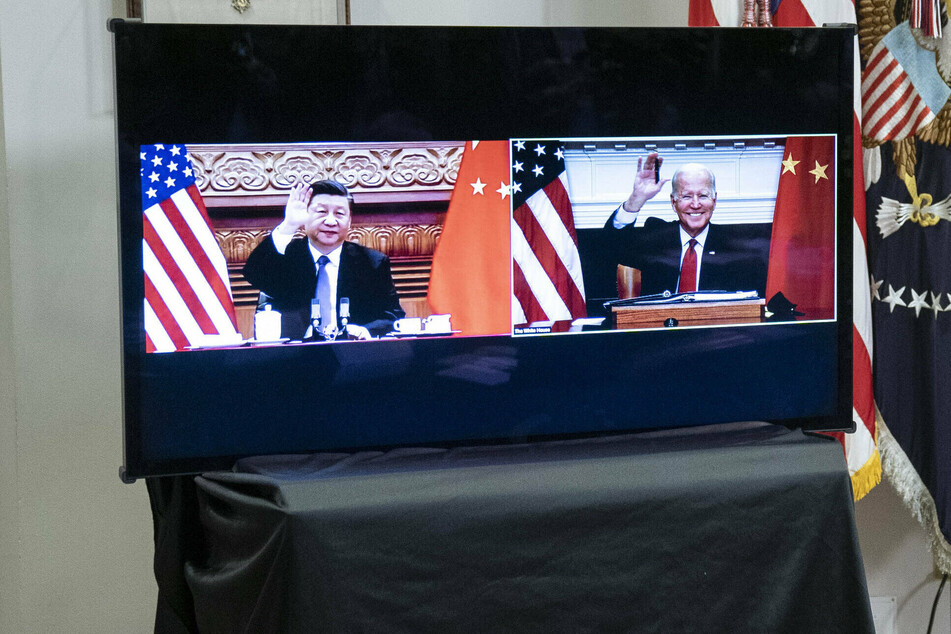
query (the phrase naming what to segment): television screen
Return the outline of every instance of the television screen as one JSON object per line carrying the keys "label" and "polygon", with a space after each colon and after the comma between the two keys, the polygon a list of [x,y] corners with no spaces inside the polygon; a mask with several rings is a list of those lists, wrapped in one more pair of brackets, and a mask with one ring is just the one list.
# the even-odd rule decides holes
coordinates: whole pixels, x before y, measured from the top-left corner
{"label": "television screen", "polygon": [[682,29],[183,26],[113,23],[115,44],[126,478],[224,468],[245,455],[522,441],[761,419],[808,429],[851,429],[852,36],[851,29]]}

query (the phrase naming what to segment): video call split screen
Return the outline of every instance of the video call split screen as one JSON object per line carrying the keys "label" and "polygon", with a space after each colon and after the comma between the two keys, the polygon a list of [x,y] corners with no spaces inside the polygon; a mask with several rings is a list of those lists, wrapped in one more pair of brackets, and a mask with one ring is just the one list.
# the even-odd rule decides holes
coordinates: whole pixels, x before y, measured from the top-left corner
{"label": "video call split screen", "polygon": [[140,151],[143,218],[144,325],[147,352],[373,339],[613,333],[620,330],[691,328],[835,320],[836,240],[836,135],[516,139],[449,142],[231,145],[145,144]]}

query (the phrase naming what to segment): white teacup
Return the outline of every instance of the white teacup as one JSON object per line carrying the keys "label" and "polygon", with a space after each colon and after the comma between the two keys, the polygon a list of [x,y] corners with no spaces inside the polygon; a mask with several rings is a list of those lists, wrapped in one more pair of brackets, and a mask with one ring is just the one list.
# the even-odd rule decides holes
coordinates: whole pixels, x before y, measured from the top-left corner
{"label": "white teacup", "polygon": [[419,334],[422,330],[422,318],[403,318],[395,321],[393,325],[394,331],[400,334]]}
{"label": "white teacup", "polygon": [[281,313],[271,309],[270,304],[267,304],[264,311],[258,311],[254,317],[254,333],[256,341],[278,341],[281,337]]}
{"label": "white teacup", "polygon": [[451,322],[451,314],[436,314],[429,316],[423,320],[423,330],[428,333],[448,333],[452,331]]}

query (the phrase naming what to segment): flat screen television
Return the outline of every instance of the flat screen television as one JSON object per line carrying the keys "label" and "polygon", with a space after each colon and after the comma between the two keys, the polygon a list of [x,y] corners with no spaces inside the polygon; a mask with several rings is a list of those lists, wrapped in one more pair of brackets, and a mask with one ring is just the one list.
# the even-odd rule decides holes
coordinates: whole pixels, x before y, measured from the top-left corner
{"label": "flat screen television", "polygon": [[[114,21],[124,424],[124,478],[228,469],[239,456],[528,441],[757,420],[814,430],[851,430],[853,30],[849,29],[485,28],[161,25]],[[658,237],[705,221],[713,218],[689,266],[681,249],[671,279]],[[632,195],[636,179],[653,190],[633,219],[617,212]],[[285,214],[295,195],[308,220],[323,215],[332,228]],[[345,254],[318,265],[324,237]],[[319,180],[343,184],[347,196],[308,188]]]}

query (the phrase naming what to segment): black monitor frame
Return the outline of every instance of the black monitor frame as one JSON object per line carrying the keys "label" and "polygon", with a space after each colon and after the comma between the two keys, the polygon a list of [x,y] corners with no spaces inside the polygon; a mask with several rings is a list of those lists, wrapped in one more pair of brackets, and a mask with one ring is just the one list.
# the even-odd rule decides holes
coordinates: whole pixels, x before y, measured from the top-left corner
{"label": "black monitor frame", "polygon": [[[516,441],[756,419],[809,429],[852,430],[852,297],[853,30],[849,28],[800,29],[345,27],[159,25],[112,22],[115,45],[124,416],[124,472],[129,478],[227,468],[237,457],[254,454]],[[141,221],[138,146],[156,142],[215,143],[444,140],[760,134],[837,134],[837,322],[809,329],[795,323],[760,329],[728,328],[671,332],[613,334],[606,337],[484,337],[380,343],[366,371],[343,344],[319,348],[204,351],[146,356],[142,328]],[[444,381],[439,372],[463,358],[515,368],[505,386]],[[614,378],[631,371],[655,377],[618,398]],[[706,386],[691,403],[677,396],[671,384],[705,380]],[[331,405],[302,396],[322,382],[341,398]],[[685,376],[668,378],[682,357],[697,363]],[[647,405],[634,414],[625,404],[640,399]]]}

